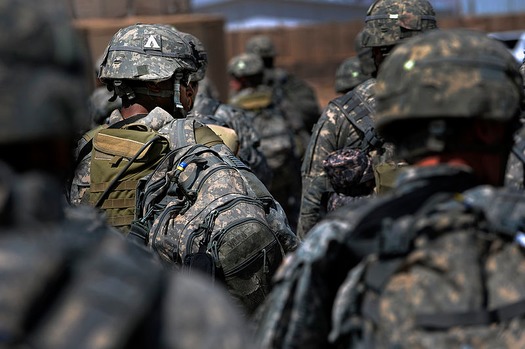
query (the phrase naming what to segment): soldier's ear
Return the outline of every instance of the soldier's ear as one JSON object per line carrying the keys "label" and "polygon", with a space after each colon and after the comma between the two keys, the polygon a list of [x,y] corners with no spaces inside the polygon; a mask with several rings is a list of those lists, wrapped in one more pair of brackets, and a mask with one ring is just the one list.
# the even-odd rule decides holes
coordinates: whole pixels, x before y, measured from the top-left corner
{"label": "soldier's ear", "polygon": [[195,94],[195,90],[193,84],[189,83],[189,84],[185,86],[186,95],[188,98],[192,98]]}

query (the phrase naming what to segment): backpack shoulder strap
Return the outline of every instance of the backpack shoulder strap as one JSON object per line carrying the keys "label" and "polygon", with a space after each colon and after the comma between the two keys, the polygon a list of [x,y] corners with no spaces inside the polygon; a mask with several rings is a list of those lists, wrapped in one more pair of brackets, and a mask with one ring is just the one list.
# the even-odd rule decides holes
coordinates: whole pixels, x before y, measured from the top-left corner
{"label": "backpack shoulder strap", "polygon": [[[350,123],[363,135],[363,141],[361,145],[361,150],[375,149],[381,147],[383,142],[376,133],[374,123],[370,115],[372,111],[369,105],[365,103],[361,96],[353,90],[341,96],[336,98],[331,101],[331,103],[337,106],[345,116]],[[348,111],[353,111],[355,112],[354,116],[350,115]]]}
{"label": "backpack shoulder strap", "polygon": [[223,143],[220,137],[211,129],[205,125],[193,119],[188,119],[185,118],[181,119],[175,119],[172,125],[172,128],[170,132],[170,142],[172,149],[177,149],[196,144],[201,144],[210,147],[217,144]]}
{"label": "backpack shoulder strap", "polygon": [[93,139],[97,133],[101,130],[108,128],[114,129],[123,127],[124,126],[135,122],[145,116],[145,114],[138,114],[128,118],[124,119],[111,125],[105,125],[107,124],[100,125],[84,134],[83,137],[87,142],[82,148],[79,152],[76,160],[75,167],[91,152],[93,145]]}

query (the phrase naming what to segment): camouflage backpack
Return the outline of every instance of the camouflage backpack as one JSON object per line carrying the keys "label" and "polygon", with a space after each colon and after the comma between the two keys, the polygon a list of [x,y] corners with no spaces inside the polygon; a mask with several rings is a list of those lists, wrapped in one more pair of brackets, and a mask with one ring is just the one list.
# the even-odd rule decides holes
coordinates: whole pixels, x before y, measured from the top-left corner
{"label": "camouflage backpack", "polygon": [[260,193],[241,172],[250,170],[236,157],[223,155],[211,148],[196,143],[192,127],[194,120],[175,120],[176,145],[174,149],[162,160],[154,171],[139,183],[137,199],[137,219],[132,228],[131,236],[152,248],[166,265],[191,272],[196,271],[203,272],[224,283],[229,292],[242,304],[247,312],[251,313],[262,301],[270,291],[271,279],[276,269],[283,259],[284,251],[277,237],[268,224],[266,217],[272,199],[269,193]]}
{"label": "camouflage backpack", "polygon": [[[374,207],[359,222],[353,240],[347,242],[347,248],[365,258],[347,274],[346,280],[340,287],[333,306],[333,324],[329,339],[336,347],[360,348],[516,348],[525,340],[525,280],[518,276],[525,265],[523,225],[524,202],[522,195],[488,187],[478,187],[459,194],[436,193],[428,199],[408,198],[396,198]],[[367,237],[364,229],[370,229],[370,220],[382,221],[380,232]],[[419,207],[413,215],[402,215],[407,209]],[[378,218],[379,213],[389,216],[389,220]]]}

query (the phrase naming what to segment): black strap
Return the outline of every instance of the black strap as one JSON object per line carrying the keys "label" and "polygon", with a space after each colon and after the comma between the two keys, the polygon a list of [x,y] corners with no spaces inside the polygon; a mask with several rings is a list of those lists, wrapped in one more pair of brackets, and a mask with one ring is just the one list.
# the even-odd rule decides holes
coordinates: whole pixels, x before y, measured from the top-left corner
{"label": "black strap", "polygon": [[433,329],[446,329],[457,326],[464,326],[487,325],[498,322],[502,322],[525,314],[525,300],[522,300],[496,308],[492,310],[484,310],[465,312],[457,312],[434,314],[416,314],[415,319],[415,324],[418,326]]}
{"label": "black strap", "polygon": [[[124,126],[135,122],[146,116],[148,114],[138,114],[119,121],[109,126],[108,125],[108,129],[113,129],[120,128]],[[78,165],[83,159],[86,156],[91,152],[93,145],[93,138],[87,142],[81,150],[80,150],[76,160],[75,169]]]}
{"label": "black strap", "polygon": [[525,138],[520,137],[516,137],[516,140],[514,145],[512,148],[512,152],[524,165],[525,163],[525,153],[524,155],[525,149]]}
{"label": "black strap", "polygon": [[[370,115],[372,111],[366,102],[354,91],[350,91],[344,95],[334,99],[331,103],[335,104],[343,113],[348,121],[362,134],[363,138],[361,145],[362,150],[376,149],[382,146],[383,142],[378,136],[375,131],[374,123]],[[355,111],[355,118],[349,115],[348,111]]]}

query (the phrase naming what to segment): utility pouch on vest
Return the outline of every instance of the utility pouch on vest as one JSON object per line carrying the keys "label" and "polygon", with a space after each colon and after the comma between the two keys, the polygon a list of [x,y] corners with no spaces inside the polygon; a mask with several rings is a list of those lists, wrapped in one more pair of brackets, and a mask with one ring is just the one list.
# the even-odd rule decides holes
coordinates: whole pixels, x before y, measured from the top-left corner
{"label": "utility pouch on vest", "polygon": [[109,223],[125,232],[129,232],[129,226],[135,217],[135,199],[138,180],[153,171],[164,155],[168,153],[169,149],[168,140],[142,125],[131,125],[125,129],[113,129],[109,128],[101,130],[94,136],[91,163],[90,203],[105,211]]}

